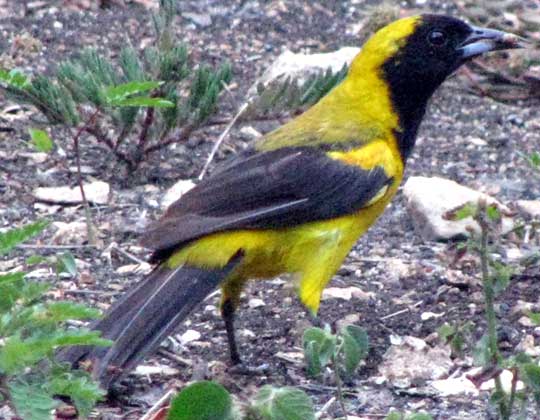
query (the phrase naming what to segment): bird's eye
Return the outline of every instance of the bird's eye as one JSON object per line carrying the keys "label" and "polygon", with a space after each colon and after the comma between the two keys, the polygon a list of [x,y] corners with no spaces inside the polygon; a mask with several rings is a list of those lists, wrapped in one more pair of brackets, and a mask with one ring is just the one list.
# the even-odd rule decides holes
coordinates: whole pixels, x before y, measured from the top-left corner
{"label": "bird's eye", "polygon": [[447,44],[447,36],[445,32],[435,29],[437,30],[432,30],[428,35],[428,40],[430,44],[436,47],[441,47]]}

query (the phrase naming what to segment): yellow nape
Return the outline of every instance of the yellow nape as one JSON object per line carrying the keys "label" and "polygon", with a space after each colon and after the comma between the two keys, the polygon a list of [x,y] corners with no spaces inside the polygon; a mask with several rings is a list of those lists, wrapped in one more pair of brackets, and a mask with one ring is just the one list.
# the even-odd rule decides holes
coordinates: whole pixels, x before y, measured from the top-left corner
{"label": "yellow nape", "polygon": [[382,76],[382,65],[396,53],[414,31],[421,16],[400,19],[380,30],[368,40],[353,62],[345,79],[314,106],[298,117],[268,134],[255,145],[256,149],[262,151],[273,150],[284,147],[292,147],[330,145],[332,150],[348,150],[375,140],[386,139],[394,140],[393,131],[400,131],[398,115],[394,111],[388,86]]}
{"label": "yellow nape", "polygon": [[355,58],[351,64],[349,72],[349,77],[361,77],[361,73],[365,72],[367,69],[378,70],[387,60],[395,55],[405,44],[408,38],[415,30],[422,18],[421,16],[413,16],[400,19],[384,27],[378,31],[362,46],[362,50]]}

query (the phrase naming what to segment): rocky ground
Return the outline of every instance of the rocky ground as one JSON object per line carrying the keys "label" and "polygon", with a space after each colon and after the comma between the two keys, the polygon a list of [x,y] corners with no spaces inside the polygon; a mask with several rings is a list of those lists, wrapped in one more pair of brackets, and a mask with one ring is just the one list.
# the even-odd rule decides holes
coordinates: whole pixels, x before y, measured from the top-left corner
{"label": "rocky ground", "polygon": [[[381,219],[359,242],[335,278],[321,306],[319,317],[333,327],[351,322],[367,329],[370,339],[370,353],[352,383],[346,385],[346,402],[349,414],[368,419],[383,418],[392,408],[404,411],[427,411],[437,419],[493,418],[486,408],[488,395],[459,378],[474,367],[470,349],[485,331],[478,259],[472,254],[453,262],[451,244],[427,240],[418,233],[403,194],[399,194]],[[52,130],[58,148],[49,156],[40,155],[27,146],[27,128],[40,119],[34,110],[0,98],[0,228],[21,225],[40,216],[71,225],[54,224],[35,246],[43,255],[69,249],[77,258],[79,277],[57,281],[59,296],[80,299],[104,309],[131,284],[137,281],[148,267],[140,263],[148,254],[137,245],[137,236],[147,223],[163,212],[159,204],[165,191],[177,180],[196,177],[223,125],[214,125],[148,163],[127,183],[113,160],[96,143],[83,143],[82,162],[88,169],[85,181],[103,180],[110,186],[110,197],[91,209],[99,231],[99,249],[87,246],[81,223],[84,217],[83,207],[39,203],[32,192],[38,187],[74,186],[75,181],[70,137],[64,130]],[[225,333],[216,308],[219,296],[212,296],[182,325],[177,336],[126,382],[124,392],[96,408],[95,419],[139,419],[171,386],[180,388],[193,379],[206,378],[219,381],[241,400],[251,397],[262,384],[299,386],[309,393],[319,410],[336,392],[331,375],[317,380],[306,378],[301,350],[301,334],[310,323],[287,281],[279,279],[250,285],[237,323],[240,348],[247,364],[266,368],[260,376],[246,376],[228,371]],[[407,176],[439,176],[491,195],[514,209],[518,200],[539,200],[540,176],[529,167],[524,156],[540,149],[540,115],[537,102],[525,101],[504,104],[471,91],[470,78],[462,73],[447,83],[434,97],[407,169]],[[181,2],[183,17],[176,18],[176,28],[195,56],[217,63],[226,58],[233,64],[234,78],[230,96],[224,97],[219,116],[229,119],[253,82],[285,48],[298,52],[331,51],[345,45],[356,45],[366,9],[378,1],[356,0],[333,2],[208,0]],[[0,60],[3,67],[16,66],[32,72],[49,72],[59,60],[75,54],[82,46],[96,45],[114,55],[128,39],[138,48],[152,41],[147,6],[153,2],[133,2],[124,8],[114,5],[109,10],[84,9],[84,0],[75,8],[67,8],[63,1],[30,2],[26,16],[15,2],[6,1],[1,21]],[[539,250],[538,234],[532,227],[528,242],[515,233],[502,238],[494,253],[517,268],[508,289],[500,296],[498,305],[502,347],[508,355],[520,350],[540,355],[540,329],[524,318],[526,310],[540,311],[540,270],[538,264],[524,267],[518,261]],[[473,324],[463,357],[454,357],[434,333],[443,324],[467,323]],[[251,141],[240,130],[247,125],[265,133],[280,121],[248,121],[233,129],[215,162],[222,160]],[[445,13],[459,13],[452,1],[403,2],[403,12],[430,10]],[[19,266],[29,250],[24,249],[0,262],[0,272]],[[333,403],[321,418],[337,418],[341,410]],[[518,212],[514,221],[531,226],[530,217]],[[531,410],[529,419],[539,418]]]}

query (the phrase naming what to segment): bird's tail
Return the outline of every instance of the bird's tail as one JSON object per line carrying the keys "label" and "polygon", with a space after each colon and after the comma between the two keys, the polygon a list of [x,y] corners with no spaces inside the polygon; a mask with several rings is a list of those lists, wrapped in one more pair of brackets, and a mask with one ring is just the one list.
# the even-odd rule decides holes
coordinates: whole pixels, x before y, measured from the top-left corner
{"label": "bird's tail", "polygon": [[233,258],[224,268],[211,270],[184,266],[174,269],[170,269],[163,265],[158,266],[145,278],[111,307],[102,319],[94,323],[91,328],[102,332],[102,337],[114,341],[111,347],[99,347],[81,346],[68,348],[59,354],[59,359],[75,365],[82,361],[92,361],[93,376],[100,381],[103,387],[108,388],[111,383],[133,368],[146,356],[155,350],[159,345],[192,310],[199,303],[216,288],[238,263],[238,258]]}

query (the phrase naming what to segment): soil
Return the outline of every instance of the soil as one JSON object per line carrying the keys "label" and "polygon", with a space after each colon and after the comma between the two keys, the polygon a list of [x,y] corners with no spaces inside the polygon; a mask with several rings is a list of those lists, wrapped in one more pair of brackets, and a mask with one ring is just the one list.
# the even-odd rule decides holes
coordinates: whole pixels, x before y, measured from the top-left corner
{"label": "soil", "polygon": [[[333,327],[350,319],[367,330],[370,340],[369,356],[345,391],[348,412],[367,419],[383,418],[392,409],[404,411],[426,410],[436,419],[494,418],[487,404],[488,393],[479,396],[442,397],[418,387],[399,389],[377,380],[378,368],[393,336],[416,336],[433,344],[433,334],[443,323],[474,324],[465,346],[466,356],[485,330],[478,259],[472,255],[452,262],[452,244],[424,242],[416,232],[400,193],[381,219],[358,243],[332,282],[332,287],[357,286],[370,295],[365,299],[326,299],[322,303],[318,318]],[[229,369],[225,331],[217,310],[219,295],[211,296],[179,329],[179,335],[190,329],[200,332],[200,338],[185,345],[168,343],[166,351],[152,357],[145,365],[169,365],[179,370],[176,375],[129,376],[110,399],[97,406],[93,419],[139,419],[171,386],[180,388],[193,379],[207,378],[220,382],[241,401],[247,401],[263,384],[298,386],[308,392],[319,410],[336,392],[332,376],[310,380],[305,373],[301,351],[301,334],[311,322],[288,283],[279,279],[249,285],[237,322],[240,350],[246,365],[264,368],[259,375],[241,375]],[[540,115],[537,104],[521,102],[504,104],[474,93],[462,73],[445,84],[434,97],[407,168],[407,176],[441,176],[493,195],[505,203],[540,198],[540,182],[522,157],[540,149]],[[352,0],[336,2],[208,0],[179,2],[182,12],[210,17],[211,25],[202,27],[186,16],[175,18],[175,29],[190,48],[194,58],[216,64],[227,58],[234,66],[234,85],[220,107],[220,118],[229,119],[253,82],[284,49],[306,52],[331,51],[345,45],[359,45],[353,29],[376,1]],[[133,263],[129,255],[143,260],[149,255],[136,242],[145,224],[162,214],[157,203],[162,193],[178,179],[196,178],[223,126],[214,125],[197,133],[185,144],[155,156],[127,183],[113,158],[89,139],[82,145],[82,162],[94,170],[88,177],[110,182],[114,195],[109,205],[92,207],[92,215],[99,230],[102,247],[71,246],[83,277],[57,280],[60,296],[84,300],[103,309],[142,276],[136,272],[119,273],[117,269]],[[139,48],[151,41],[153,35],[146,1],[103,10],[93,8],[65,8],[67,2],[49,1],[32,6],[24,17],[16,2],[6,2],[1,22],[0,57],[31,73],[51,72],[58,63],[90,45],[114,56],[127,41]],[[31,193],[36,186],[75,185],[70,133],[57,128],[52,131],[57,148],[49,158],[37,164],[29,154],[27,129],[42,118],[35,110],[23,106],[10,111],[13,103],[0,97],[0,208],[0,228],[17,226],[45,215],[55,221],[83,220],[83,207],[38,207]],[[537,347],[540,343],[540,329],[517,322],[524,314],[514,310],[519,300],[540,306],[540,269],[533,265],[516,272],[507,290],[497,299],[501,346],[510,355],[526,335],[533,335]],[[403,2],[403,13],[415,10],[457,14],[451,1]],[[239,126],[233,129],[215,164],[247,145]],[[494,252],[504,261],[509,248],[527,249],[517,235],[504,238]],[[13,44],[24,32],[40,42],[39,48],[13,52]],[[37,244],[42,255],[58,252],[49,241],[55,230],[51,227]],[[281,121],[244,122],[265,133]],[[21,249],[3,267],[12,268],[32,251]],[[337,418],[341,412],[335,403],[322,418]],[[259,297],[265,304],[254,308],[246,303]],[[113,243],[129,254],[110,251]],[[424,321],[424,313],[444,314]],[[407,269],[398,274],[396,261]],[[528,418],[540,418],[531,411]]]}

